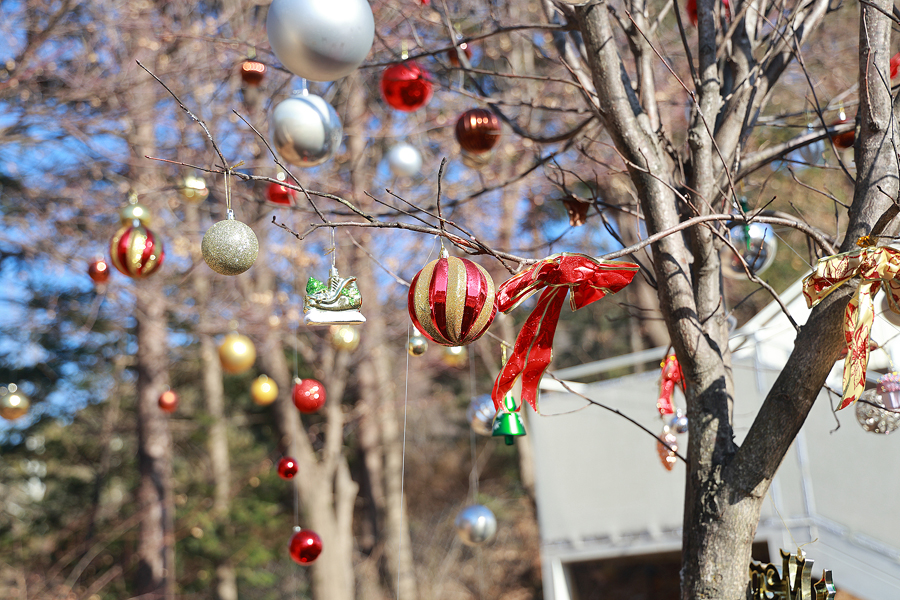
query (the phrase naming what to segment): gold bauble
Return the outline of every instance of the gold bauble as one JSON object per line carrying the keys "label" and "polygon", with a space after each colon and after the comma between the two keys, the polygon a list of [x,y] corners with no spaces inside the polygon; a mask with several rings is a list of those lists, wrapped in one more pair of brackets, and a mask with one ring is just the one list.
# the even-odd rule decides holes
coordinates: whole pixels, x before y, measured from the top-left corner
{"label": "gold bauble", "polygon": [[444,347],[442,356],[444,363],[451,367],[462,367],[467,363],[468,357],[468,352],[466,348],[462,346],[456,346],[454,347]]}
{"label": "gold bauble", "polygon": [[120,209],[120,220],[123,225],[130,225],[136,220],[146,227],[150,225],[151,217],[150,211],[143,205],[139,203],[131,203]]}
{"label": "gold bauble", "polygon": [[412,356],[420,356],[426,352],[428,348],[428,344],[426,338],[417,332],[409,338],[408,345],[408,353]]}
{"label": "gold bauble", "polygon": [[261,375],[253,381],[250,389],[251,397],[255,404],[262,406],[266,406],[270,404],[277,398],[278,392],[278,387],[274,380],[265,375]]}
{"label": "gold bauble", "polygon": [[360,334],[358,329],[349,325],[333,325],[330,332],[332,345],[335,349],[350,352],[354,351],[358,346],[360,342]]}
{"label": "gold bauble", "polygon": [[206,199],[209,194],[209,190],[205,181],[202,177],[194,176],[188,176],[184,178],[183,185],[181,192],[186,201],[193,203],[199,203]]}
{"label": "gold bauble", "polygon": [[18,419],[27,413],[30,405],[30,402],[26,396],[18,391],[17,384],[10,384],[7,386],[0,387],[0,417],[10,421]]}
{"label": "gold bauble", "polygon": [[256,351],[253,343],[248,337],[236,333],[232,333],[227,335],[218,349],[219,355],[223,370],[232,374],[238,374],[243,372],[250,368],[254,363],[256,358]]}

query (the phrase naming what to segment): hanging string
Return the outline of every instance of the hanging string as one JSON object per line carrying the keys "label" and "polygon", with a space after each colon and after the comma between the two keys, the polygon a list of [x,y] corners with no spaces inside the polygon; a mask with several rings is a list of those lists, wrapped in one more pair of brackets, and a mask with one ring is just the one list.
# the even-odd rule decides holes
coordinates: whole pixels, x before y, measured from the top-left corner
{"label": "hanging string", "polygon": [[[478,500],[478,495],[479,477],[476,446],[477,446],[476,434],[470,425],[470,448],[472,465],[470,473],[470,478],[469,485],[472,504],[477,504]],[[469,360],[470,398],[475,398],[476,387],[475,378],[474,360]]]}
{"label": "hanging string", "polygon": [[231,169],[229,168],[225,170],[224,178],[225,184],[225,191],[226,213],[230,215],[232,212],[231,198],[230,181]]}
{"label": "hanging string", "polygon": [[[404,497],[406,445],[407,427],[408,384],[409,382],[409,363],[410,357],[409,352],[406,352],[406,367],[404,393],[403,426],[402,445],[400,500],[399,515],[398,556],[398,563],[397,584],[396,588],[397,594],[397,600],[400,600],[400,587],[402,562],[400,559],[402,547],[403,533],[403,519]],[[410,339],[412,324],[408,323],[407,346],[408,347]]]}
{"label": "hanging string", "polygon": [[331,248],[332,268],[335,268],[336,264],[336,247],[335,234],[336,228],[332,226],[331,231],[331,236],[332,246]]}

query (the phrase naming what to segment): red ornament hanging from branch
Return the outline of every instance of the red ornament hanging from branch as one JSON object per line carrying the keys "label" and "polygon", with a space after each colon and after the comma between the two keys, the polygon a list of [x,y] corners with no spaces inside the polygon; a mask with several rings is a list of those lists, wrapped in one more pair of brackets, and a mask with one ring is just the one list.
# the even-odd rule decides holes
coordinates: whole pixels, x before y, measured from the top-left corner
{"label": "red ornament hanging from branch", "polygon": [[267,194],[267,199],[270,203],[281,206],[291,206],[293,205],[296,194],[294,190],[278,183],[272,182],[268,185]]}
{"label": "red ornament hanging from branch", "polygon": [[[832,141],[837,149],[842,150],[847,149],[853,146],[855,141],[855,129],[851,129],[851,130],[840,133],[833,134],[831,137]],[[838,120],[831,124],[833,126],[842,125],[850,122],[842,106],[840,110]]]}
{"label": "red ornament hanging from branch", "polygon": [[456,137],[462,149],[467,152],[478,154],[488,152],[496,146],[501,136],[501,126],[498,116],[488,109],[476,108],[464,112],[457,121],[455,128]]}
{"label": "red ornament hanging from branch", "polygon": [[468,43],[462,42],[457,45],[457,47],[448,51],[448,60],[453,67],[459,68],[461,65],[460,52],[464,53],[467,60],[471,62],[473,51]]}
{"label": "red ornament hanging from branch", "polygon": [[298,466],[295,460],[292,457],[286,456],[280,459],[277,467],[277,471],[280,478],[287,480],[291,479],[298,473]]}
{"label": "red ornament hanging from branch", "polygon": [[405,112],[412,112],[425,106],[433,95],[433,86],[430,79],[430,74],[413,61],[409,61],[399,64],[393,65],[384,71],[381,81],[381,89],[384,99],[392,108]]}
{"label": "red ornament hanging from branch", "polygon": [[161,411],[168,413],[174,413],[177,409],[179,402],[179,397],[173,390],[165,390],[160,396],[158,400],[158,405]]}
{"label": "red ornament hanging from branch", "polygon": [[110,273],[109,266],[105,260],[100,258],[90,263],[88,270],[88,274],[94,283],[100,285],[107,283],[109,279]]}
{"label": "red ornament hanging from branch", "polygon": [[322,541],[318,534],[311,530],[301,529],[294,533],[289,543],[289,551],[291,556],[294,561],[301,565],[308,565],[315,561],[322,552]]}
{"label": "red ornament hanging from branch", "polygon": [[247,60],[242,63],[240,70],[241,79],[247,86],[254,87],[259,86],[265,77],[266,67],[263,63],[253,60]]}
{"label": "red ornament hanging from branch", "polygon": [[308,414],[315,413],[324,406],[326,399],[326,393],[323,384],[314,379],[302,379],[296,378],[294,384],[292,391],[292,399],[296,407],[301,413]]}

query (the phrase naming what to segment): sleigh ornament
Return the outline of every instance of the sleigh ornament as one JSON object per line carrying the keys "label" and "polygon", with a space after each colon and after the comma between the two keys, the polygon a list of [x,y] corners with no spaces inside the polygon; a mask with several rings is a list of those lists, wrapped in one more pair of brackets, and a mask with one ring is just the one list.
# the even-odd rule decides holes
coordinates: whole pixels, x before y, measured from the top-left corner
{"label": "sleigh ornament", "polygon": [[305,321],[307,325],[326,325],[363,323],[367,321],[360,311],[362,301],[355,277],[341,278],[336,267],[332,266],[330,270],[327,282],[323,282],[311,276],[307,283],[304,309]]}

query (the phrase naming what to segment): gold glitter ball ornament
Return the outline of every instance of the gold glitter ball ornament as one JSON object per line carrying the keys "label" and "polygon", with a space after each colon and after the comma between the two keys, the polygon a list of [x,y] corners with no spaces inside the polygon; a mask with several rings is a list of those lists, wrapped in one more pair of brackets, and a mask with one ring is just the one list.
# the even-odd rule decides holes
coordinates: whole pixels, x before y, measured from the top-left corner
{"label": "gold glitter ball ornament", "polygon": [[223,275],[234,276],[247,271],[254,263],[258,255],[259,247],[258,240],[252,229],[245,224],[234,219],[233,211],[229,208],[226,220],[217,222],[204,234],[201,245],[201,250],[204,260],[213,271]]}
{"label": "gold glitter ball ornament", "polygon": [[256,351],[253,343],[248,337],[236,333],[232,333],[227,335],[218,349],[220,360],[224,371],[233,374],[238,374],[243,372],[250,368],[254,363],[256,358]]}
{"label": "gold glitter ball ornament", "polygon": [[10,421],[15,420],[25,415],[29,410],[30,402],[26,396],[18,391],[17,384],[10,384],[7,386],[0,387],[0,417]]}

